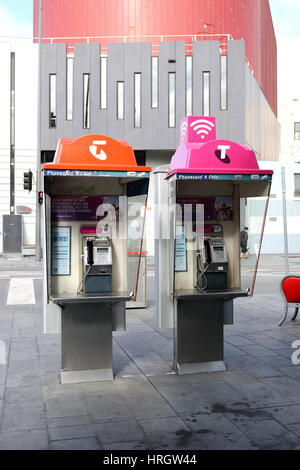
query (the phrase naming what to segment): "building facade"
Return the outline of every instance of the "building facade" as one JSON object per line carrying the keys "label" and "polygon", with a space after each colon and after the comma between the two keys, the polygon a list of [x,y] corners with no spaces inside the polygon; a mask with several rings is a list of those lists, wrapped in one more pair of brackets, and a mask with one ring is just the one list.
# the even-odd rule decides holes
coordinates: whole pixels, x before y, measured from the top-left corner
{"label": "building facade", "polygon": [[[0,252],[3,252],[3,215],[22,215],[22,240],[23,246],[35,244],[35,200],[35,179],[37,155],[37,125],[38,49],[36,44],[27,43],[0,42],[0,61],[1,65],[0,84],[0,94],[1,110],[0,123],[1,127],[0,140],[0,152],[1,156],[0,169]],[[34,176],[33,183],[33,189],[30,193],[23,190],[23,173],[31,170]]]}
{"label": "building facade", "polygon": [[[257,82],[262,89],[267,100],[276,115],[277,105],[277,65],[276,42],[270,9],[268,0],[110,0],[75,0],[62,2],[58,0],[43,0],[43,32],[44,42],[67,42],[70,50],[75,42],[101,42],[102,53],[107,53],[108,43],[124,41],[151,42],[153,54],[156,54],[162,41],[185,40],[187,54],[191,53],[192,43],[196,40],[220,40],[222,52],[226,53],[228,38],[245,41],[245,57],[254,73]],[[38,15],[39,0],[34,0],[34,35],[38,37]]]}
{"label": "building facade", "polygon": [[[180,120],[187,115],[213,115],[217,121],[217,138],[230,139],[254,148],[260,160],[278,161],[280,127],[277,120],[276,43],[268,0],[166,0],[162,2],[157,0],[92,0],[65,2],[54,0],[43,0],[42,21],[43,43],[42,47],[41,110],[41,162],[52,161],[59,137],[73,138],[88,134],[104,134],[120,140],[126,140],[135,150],[138,163],[154,166],[168,164],[178,144]],[[16,170],[14,181],[21,190],[23,171],[33,169],[36,151],[37,93],[37,44],[30,44],[26,52],[15,55],[16,69],[20,75],[16,93],[16,113],[23,118],[16,121],[16,137],[20,151],[16,148]],[[0,90],[6,97],[4,101],[9,118],[11,112],[10,97],[10,46],[3,45],[1,56],[8,58],[6,71],[0,79],[6,82]],[[33,201],[31,214],[23,218],[25,222],[24,243],[34,243],[34,196],[21,191],[22,201]],[[152,213],[153,189],[151,180],[150,186],[147,234],[149,239],[148,251],[153,254],[152,232],[153,222]],[[8,162],[2,164],[9,172],[11,148],[10,130],[4,117],[5,141],[2,146]],[[38,0],[34,0],[34,36],[38,33]],[[4,213],[11,210],[3,193],[0,203]]]}
{"label": "building facade", "polygon": [[284,162],[296,162],[300,163],[300,100],[296,98],[293,101],[280,104],[279,109],[279,120],[281,124],[281,141],[280,160]]}

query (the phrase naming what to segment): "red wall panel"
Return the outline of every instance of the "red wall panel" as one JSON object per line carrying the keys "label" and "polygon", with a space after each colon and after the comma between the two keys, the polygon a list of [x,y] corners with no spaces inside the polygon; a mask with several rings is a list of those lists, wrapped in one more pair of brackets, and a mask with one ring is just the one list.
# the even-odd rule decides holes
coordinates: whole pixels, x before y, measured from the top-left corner
{"label": "red wall panel", "polygon": [[[172,40],[172,35],[205,33],[218,34],[231,34],[234,39],[244,39],[247,58],[253,69],[256,78],[273,110],[277,113],[277,61],[276,42],[268,0],[83,0],[62,1],[58,0],[43,0],[43,38],[69,37],[76,38],[68,41],[60,40],[71,45],[75,42],[80,42],[79,37],[104,36],[136,36],[171,35],[167,40]],[[34,0],[34,35],[38,36],[38,6],[39,0]],[[101,40],[101,44],[105,45],[113,40],[107,41]],[[160,41],[152,38],[152,42],[156,44]],[[139,41],[147,39],[137,38]]]}

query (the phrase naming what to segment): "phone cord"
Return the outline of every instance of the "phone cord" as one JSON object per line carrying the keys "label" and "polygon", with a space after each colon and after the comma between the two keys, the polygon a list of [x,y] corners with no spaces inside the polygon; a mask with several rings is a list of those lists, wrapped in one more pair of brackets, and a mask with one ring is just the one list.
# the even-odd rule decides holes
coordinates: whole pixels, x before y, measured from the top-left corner
{"label": "phone cord", "polygon": [[89,265],[89,267],[85,274],[84,275],[79,283],[78,287],[77,288],[77,295],[79,295],[81,289],[81,285],[82,286],[85,279],[89,273],[91,269],[92,265]]}

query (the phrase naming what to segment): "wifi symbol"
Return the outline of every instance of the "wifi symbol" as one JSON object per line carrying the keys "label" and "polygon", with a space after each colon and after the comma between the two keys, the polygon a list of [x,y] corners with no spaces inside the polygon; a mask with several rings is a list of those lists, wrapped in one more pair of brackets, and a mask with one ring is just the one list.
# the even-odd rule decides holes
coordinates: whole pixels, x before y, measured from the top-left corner
{"label": "wifi symbol", "polygon": [[194,131],[198,135],[200,135],[200,138],[203,139],[210,133],[215,126],[211,121],[204,119],[198,119],[194,121],[189,125],[191,126]]}
{"label": "wifi symbol", "polygon": [[188,125],[186,121],[183,121],[180,126],[181,140],[182,141],[184,141],[185,137],[187,133],[188,127]]}

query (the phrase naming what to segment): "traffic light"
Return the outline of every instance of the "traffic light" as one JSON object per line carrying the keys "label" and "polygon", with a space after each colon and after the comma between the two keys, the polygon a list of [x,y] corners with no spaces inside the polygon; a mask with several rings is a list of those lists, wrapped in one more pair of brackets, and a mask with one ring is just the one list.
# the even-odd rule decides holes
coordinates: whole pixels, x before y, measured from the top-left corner
{"label": "traffic light", "polygon": [[38,202],[39,204],[43,204],[43,191],[39,191],[38,196]]}
{"label": "traffic light", "polygon": [[32,189],[32,183],[33,173],[29,170],[28,172],[24,172],[23,177],[23,186],[24,190],[28,190],[30,192]]}

